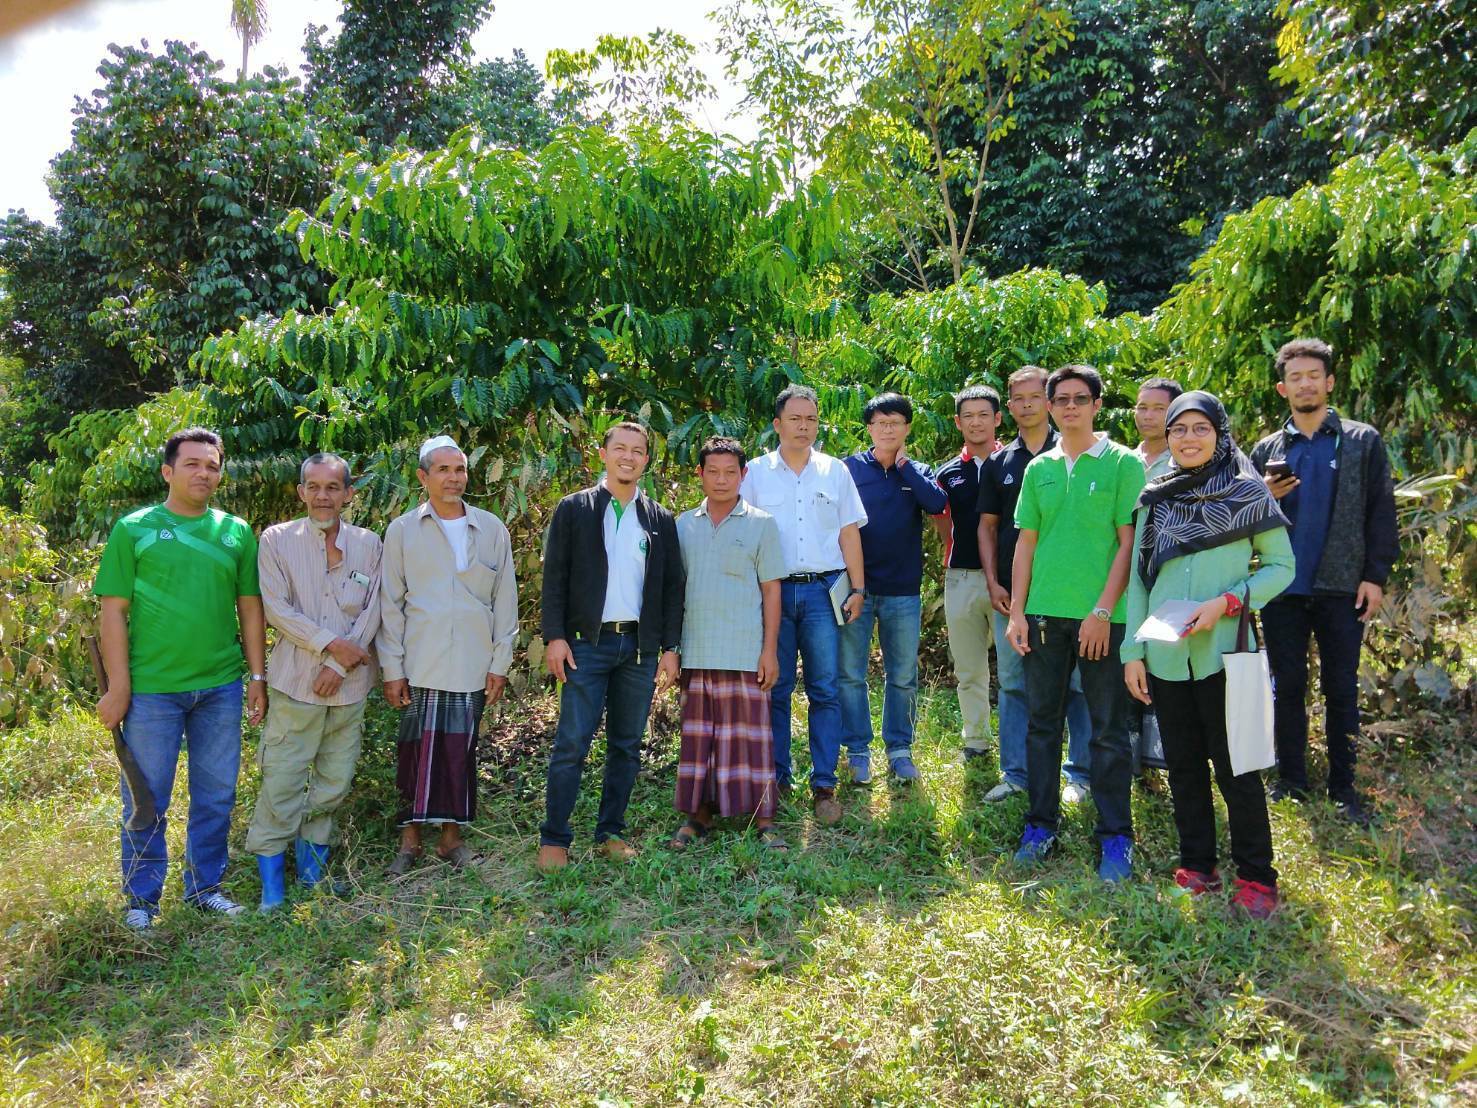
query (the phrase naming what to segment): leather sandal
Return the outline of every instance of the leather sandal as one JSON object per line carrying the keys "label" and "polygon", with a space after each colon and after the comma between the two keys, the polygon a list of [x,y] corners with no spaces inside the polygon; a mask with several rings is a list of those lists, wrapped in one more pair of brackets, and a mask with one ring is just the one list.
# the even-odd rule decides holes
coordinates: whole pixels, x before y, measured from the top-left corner
{"label": "leather sandal", "polygon": [[698,840],[707,836],[712,829],[693,820],[689,819],[678,829],[668,841],[667,845],[669,849],[678,852],[682,851]]}
{"label": "leather sandal", "polygon": [[414,851],[400,850],[386,870],[387,875],[395,877],[402,876],[407,873],[414,867],[421,857],[421,851]]}

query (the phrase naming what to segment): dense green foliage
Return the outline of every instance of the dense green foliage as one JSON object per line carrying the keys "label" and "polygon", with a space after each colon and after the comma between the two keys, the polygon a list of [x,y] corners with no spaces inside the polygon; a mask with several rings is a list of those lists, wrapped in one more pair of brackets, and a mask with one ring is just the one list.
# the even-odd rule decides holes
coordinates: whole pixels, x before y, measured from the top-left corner
{"label": "dense green foliage", "polygon": [[[1277,0],[1077,0],[1072,7],[1074,39],[1044,77],[1019,91],[1013,109],[1014,126],[991,154],[976,257],[993,274],[1033,265],[1055,268],[1107,286],[1113,311],[1150,311],[1187,272],[1191,260],[1213,240],[1226,213],[1248,207],[1264,196],[1286,194],[1327,174],[1327,149],[1304,136],[1293,113],[1283,105],[1287,90],[1269,74],[1276,60]],[[982,136],[966,122],[957,141],[978,144]]]}
{"label": "dense green foliage", "polygon": [[1342,141],[1350,150],[1375,151],[1394,139],[1438,150],[1458,141],[1477,124],[1477,86],[1472,69],[1477,61],[1477,4],[1471,0],[1281,0],[1280,9],[1290,17],[1279,41],[1284,61],[1278,72],[1296,85],[1302,111],[1312,127]]}

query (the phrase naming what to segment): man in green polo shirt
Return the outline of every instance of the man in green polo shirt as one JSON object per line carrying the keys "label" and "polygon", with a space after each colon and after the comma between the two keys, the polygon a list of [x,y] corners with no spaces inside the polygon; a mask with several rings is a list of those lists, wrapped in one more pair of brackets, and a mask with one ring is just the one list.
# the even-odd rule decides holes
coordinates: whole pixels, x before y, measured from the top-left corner
{"label": "man in green polo shirt", "polygon": [[200,427],[172,434],[164,447],[161,473],[169,489],[165,502],[125,515],[113,528],[93,588],[101,600],[100,641],[110,687],[96,708],[104,727],[122,726],[123,738],[142,768],[154,801],[156,821],[138,832],[126,829],[133,803],[123,788],[122,877],[128,904],[124,923],[136,930],[148,929],[157,913],[167,867],[166,818],[181,746],[187,750],[190,798],[183,878],[186,901],[203,910],[233,916],[243,909],[220,890],[227,862],[227,842],[239,768],[243,690],[242,651],[251,665],[246,694],[250,722],[258,724],[266,713],[265,624],[257,574],[257,543],[247,523],[208,504],[222,477],[223,451],[220,436]]}
{"label": "man in green polo shirt", "polygon": [[1047,383],[1048,406],[1061,434],[1057,444],[1027,465],[1015,515],[1020,532],[1012,567],[1012,592],[1007,639],[1024,660],[1028,714],[1027,759],[1029,811],[1016,862],[1035,865],[1054,848],[1059,824],[1061,739],[1072,669],[1077,666],[1091,717],[1091,792],[1098,814],[1096,833],[1101,850],[1098,874],[1106,881],[1125,880],[1132,872],[1131,751],[1127,728],[1127,698],[1119,649],[1124,635],[1125,593],[1132,551],[1133,512],[1146,476],[1137,454],[1092,428],[1102,404],[1102,379],[1091,366],[1068,365],[1051,373]]}

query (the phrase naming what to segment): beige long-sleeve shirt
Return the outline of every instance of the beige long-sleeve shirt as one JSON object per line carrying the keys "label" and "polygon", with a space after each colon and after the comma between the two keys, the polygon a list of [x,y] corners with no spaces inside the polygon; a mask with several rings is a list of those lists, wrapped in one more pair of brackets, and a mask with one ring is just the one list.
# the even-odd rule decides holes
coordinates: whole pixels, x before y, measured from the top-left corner
{"label": "beige long-sleeve shirt", "polygon": [[[381,541],[372,531],[341,522],[335,544],[343,556],[338,564],[329,568],[325,536],[304,517],[267,528],[259,539],[258,568],[263,602],[268,621],[279,633],[268,664],[268,686],[296,700],[309,704],[346,705],[363,700],[376,682],[377,668],[373,659],[347,672],[326,650],[340,636],[369,651],[380,625]],[[320,698],[312,689],[319,672],[324,665],[345,677],[337,693]]]}
{"label": "beige long-sleeve shirt", "polygon": [[517,631],[517,590],[509,535],[506,527],[494,514],[466,504],[468,555],[465,570],[456,571],[456,557],[428,502],[394,520],[387,528],[384,545],[381,626],[376,645],[385,681],[407,679],[412,686],[451,692],[472,692],[485,688],[487,674],[507,675]]}

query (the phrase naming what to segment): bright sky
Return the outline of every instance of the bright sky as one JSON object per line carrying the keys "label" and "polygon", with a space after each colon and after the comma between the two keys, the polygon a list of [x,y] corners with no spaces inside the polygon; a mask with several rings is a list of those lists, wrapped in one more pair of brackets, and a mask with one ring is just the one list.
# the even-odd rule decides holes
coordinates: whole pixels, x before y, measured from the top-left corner
{"label": "bright sky", "polygon": [[[5,155],[0,162],[0,213],[21,207],[34,217],[52,220],[55,214],[44,180],[51,159],[69,145],[74,97],[91,94],[99,82],[96,70],[110,43],[130,44],[145,39],[157,50],[168,37],[190,42],[227,63],[227,74],[239,67],[240,43],[228,24],[230,0],[83,0],[68,13],[0,43],[0,105],[5,105],[2,130]],[[643,34],[659,26],[676,30],[701,43],[712,38],[704,13],[717,4],[700,0],[497,0],[495,12],[473,41],[478,57],[507,56],[520,47],[540,71],[550,48],[576,49],[591,46],[599,33]],[[250,52],[253,71],[268,64],[298,69],[305,26],[313,22],[335,28],[340,0],[268,0],[269,32]],[[718,61],[709,58],[703,69],[719,90],[719,101],[699,120],[704,126],[744,133],[750,130],[725,116],[738,95],[725,86]]]}

